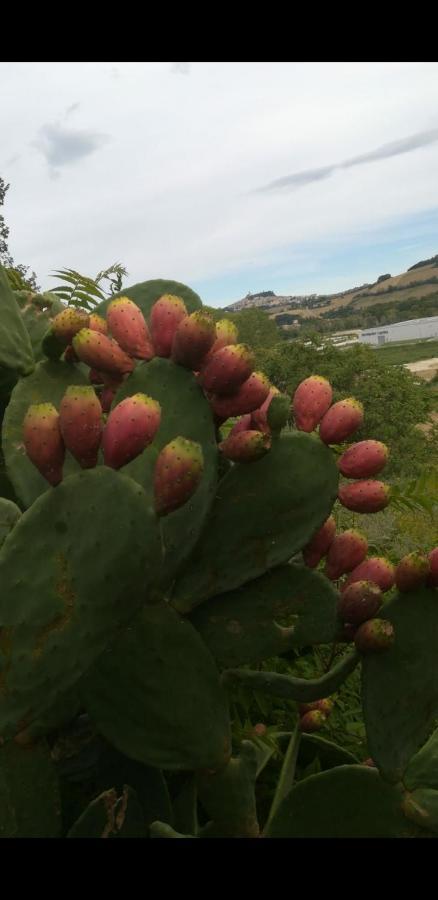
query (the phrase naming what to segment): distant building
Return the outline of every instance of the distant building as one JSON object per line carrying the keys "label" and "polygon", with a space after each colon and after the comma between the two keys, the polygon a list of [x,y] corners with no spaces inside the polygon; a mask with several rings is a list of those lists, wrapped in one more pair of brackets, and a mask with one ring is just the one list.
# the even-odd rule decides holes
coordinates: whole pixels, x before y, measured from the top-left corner
{"label": "distant building", "polygon": [[362,330],[359,335],[359,342],[374,345],[380,345],[390,342],[395,342],[408,340],[423,339],[438,337],[438,316],[409,320],[392,324],[379,326]]}

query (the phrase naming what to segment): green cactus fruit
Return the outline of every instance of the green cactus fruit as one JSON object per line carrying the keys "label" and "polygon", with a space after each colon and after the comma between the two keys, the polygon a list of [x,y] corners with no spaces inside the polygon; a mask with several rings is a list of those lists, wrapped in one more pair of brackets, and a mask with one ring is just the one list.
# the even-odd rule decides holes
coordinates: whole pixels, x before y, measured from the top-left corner
{"label": "green cactus fruit", "polygon": [[142,453],[145,448],[151,444],[160,425],[161,417],[160,403],[143,393],[136,393],[117,404],[110,413],[103,432],[102,446],[105,465],[118,469],[130,462]]}
{"label": "green cactus fruit", "polygon": [[395,568],[389,560],[383,557],[369,557],[357,566],[350,574],[341,588],[341,592],[345,592],[350,585],[358,581],[371,581],[378,585],[383,594],[391,589],[395,582]]}
{"label": "green cactus fruit", "polygon": [[357,651],[362,654],[365,654],[385,651],[390,648],[394,641],[394,627],[389,621],[378,618],[369,619],[360,625],[355,634],[354,640]]}
{"label": "green cactus fruit", "polygon": [[328,698],[323,699],[314,701],[310,703],[304,704],[299,704],[299,713],[301,717],[312,711],[317,710],[323,713],[326,718],[332,713],[334,706],[334,702]]}
{"label": "green cactus fruit", "polygon": [[428,557],[424,554],[417,552],[413,552],[403,557],[396,568],[395,575],[395,583],[399,591],[404,592],[408,592],[423,586],[425,584],[430,573],[430,565]]}
{"label": "green cactus fruit", "polygon": [[225,346],[236,344],[238,340],[238,329],[234,323],[227,319],[222,319],[216,322],[215,329],[216,338],[204,361],[204,365],[213,355]]}
{"label": "green cactus fruit", "polygon": [[429,562],[430,570],[427,581],[427,585],[430,587],[438,587],[438,547],[431,551],[428,558]]}
{"label": "green cactus fruit", "polygon": [[303,559],[306,565],[310,568],[316,568],[320,561],[327,553],[334,539],[336,532],[336,522],[332,514],[318,530],[313,536],[310,542],[303,548]]}
{"label": "green cactus fruit", "polygon": [[116,341],[103,334],[83,327],[73,338],[73,347],[79,359],[91,367],[103,372],[116,375],[124,375],[133,371],[134,367],[134,360],[124,352]]}
{"label": "green cactus fruit", "polygon": [[[251,418],[252,428],[268,433],[270,433],[270,428],[268,424],[268,411],[270,407],[272,399],[276,396],[280,396],[279,390],[275,387],[272,386],[263,404],[251,414]],[[289,406],[289,397],[288,399],[288,408]]]}
{"label": "green cactus fruit", "polygon": [[142,312],[136,304],[127,297],[119,297],[110,303],[107,310],[107,324],[112,335],[122,349],[132,357],[148,361],[153,358],[155,354],[148,328]]}
{"label": "green cactus fruit", "polygon": [[53,487],[61,482],[63,475],[63,466],[65,455],[65,448],[60,427],[60,416],[52,403],[32,404],[26,413],[23,423],[23,438],[27,456],[43,476]]}
{"label": "green cactus fruit", "polygon": [[188,315],[186,306],[181,297],[170,294],[164,294],[153,304],[150,314],[149,324],[152,340],[156,355],[160,357],[170,357],[175,333],[180,322]]}
{"label": "green cactus fruit", "polygon": [[300,717],[299,724],[300,731],[306,733],[310,733],[321,730],[321,729],[325,724],[327,720],[327,716],[319,709],[312,709]]}
{"label": "green cactus fruit", "polygon": [[338,466],[341,474],[348,478],[352,478],[367,479],[377,474],[383,469],[387,462],[389,453],[387,446],[381,442],[374,440],[364,440],[350,446],[342,455],[338,461]]}
{"label": "green cactus fruit", "polygon": [[98,455],[103,429],[101,404],[93,388],[86,386],[70,386],[67,390],[60,404],[59,417],[60,430],[66,447],[83,469],[92,468],[97,465]]}
{"label": "green cactus fruit", "polygon": [[[267,426],[273,433],[277,433],[288,424],[290,412],[290,399],[288,395],[279,393],[274,393],[269,402],[266,413]],[[257,415],[257,412],[252,416]]]}
{"label": "green cactus fruit", "polygon": [[21,511],[16,504],[12,501],[3,497],[0,497],[0,549],[8,535],[18,521],[21,516]]}
{"label": "green cactus fruit", "polygon": [[271,447],[271,439],[269,435],[260,431],[248,430],[233,435],[229,435],[227,439],[219,444],[219,449],[226,458],[234,462],[246,463],[255,461],[265,455]]}
{"label": "green cactus fruit", "polygon": [[292,405],[292,409],[297,429],[308,433],[314,431],[317,426],[329,409],[332,402],[333,393],[331,385],[323,376],[314,375],[307,378],[300,383],[294,394]]}
{"label": "green cactus fruit", "polygon": [[200,375],[200,382],[206,391],[221,395],[233,394],[249,377],[254,369],[255,361],[255,356],[252,350],[245,344],[229,344],[218,350],[210,356]]}
{"label": "green cactus fruit", "polygon": [[162,516],[167,515],[185,504],[195,492],[201,480],[204,466],[202,449],[200,444],[181,437],[177,437],[162,449],[155,464],[154,477],[154,484],[155,506],[157,515]]}
{"label": "green cactus fruit", "polygon": [[370,581],[363,580],[355,582],[349,586],[341,596],[338,605],[338,614],[344,623],[348,623],[354,626],[360,625],[364,622],[375,617],[379,610],[382,604],[382,593],[378,585]]}
{"label": "green cactus fruit", "polygon": [[354,398],[347,398],[334,404],[325,414],[321,421],[319,429],[319,435],[322,441],[328,445],[341,443],[347,439],[362,425],[364,417],[364,412],[362,404]]}
{"label": "green cactus fruit", "polygon": [[181,319],[177,327],[173,339],[171,356],[174,362],[194,371],[199,371],[205,357],[215,340],[215,324],[211,316],[202,311],[197,311]]}
{"label": "green cactus fruit", "polygon": [[235,393],[229,396],[216,395],[212,395],[210,400],[213,411],[216,416],[224,420],[232,416],[239,416],[251,412],[260,407],[269,394],[270,384],[266,376],[260,372],[253,372],[250,376],[239,388]]}
{"label": "green cactus fruit", "polygon": [[95,313],[91,313],[89,317],[89,324],[88,326],[91,330],[99,332],[103,334],[108,334],[108,327],[107,323],[103,317]]}
{"label": "green cactus fruit", "polygon": [[373,480],[364,480],[348,484],[344,484],[340,486],[338,496],[341,503],[344,507],[352,511],[364,514],[371,513],[377,513],[384,509],[390,502],[390,486],[382,482]]}
{"label": "green cactus fruit", "polygon": [[368,542],[366,536],[362,533],[355,529],[349,529],[344,532],[336,534],[328,550],[325,569],[325,575],[331,580],[336,580],[342,575],[351,571],[359,565],[366,557],[368,550]]}
{"label": "green cactus fruit", "polygon": [[56,315],[52,321],[51,329],[55,338],[65,347],[72,343],[74,336],[82,329],[89,327],[89,313],[72,307],[68,307]]}

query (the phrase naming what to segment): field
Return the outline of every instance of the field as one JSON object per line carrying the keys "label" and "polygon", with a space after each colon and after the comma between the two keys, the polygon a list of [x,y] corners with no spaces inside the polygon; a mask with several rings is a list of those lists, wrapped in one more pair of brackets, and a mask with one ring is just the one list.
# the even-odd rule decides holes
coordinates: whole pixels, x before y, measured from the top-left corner
{"label": "field", "polygon": [[420,341],[415,341],[395,342],[374,349],[382,356],[382,360],[388,364],[398,364],[400,365],[438,357],[438,340],[424,340]]}

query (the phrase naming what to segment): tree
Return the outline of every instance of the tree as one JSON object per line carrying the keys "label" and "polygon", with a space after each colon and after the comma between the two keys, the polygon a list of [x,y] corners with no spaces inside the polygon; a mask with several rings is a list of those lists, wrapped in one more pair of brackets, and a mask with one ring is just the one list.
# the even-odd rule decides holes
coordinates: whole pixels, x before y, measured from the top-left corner
{"label": "tree", "polygon": [[[8,240],[10,231],[4,220],[4,216],[0,213],[0,263],[11,273],[10,277],[11,283],[14,288],[38,291],[37,281],[35,272],[29,273],[29,267],[22,264],[15,264],[14,260],[9,251]],[[0,209],[4,204],[5,197],[10,186],[0,176]]]}

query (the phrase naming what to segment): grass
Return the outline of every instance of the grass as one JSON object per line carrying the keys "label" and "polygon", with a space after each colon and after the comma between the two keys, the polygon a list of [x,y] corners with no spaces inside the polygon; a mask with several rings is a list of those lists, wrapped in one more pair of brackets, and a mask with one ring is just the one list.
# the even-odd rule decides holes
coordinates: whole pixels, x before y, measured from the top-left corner
{"label": "grass", "polygon": [[383,361],[389,364],[401,364],[419,361],[431,358],[438,356],[438,340],[423,340],[421,341],[415,341],[395,342],[375,348],[377,352],[381,355]]}

